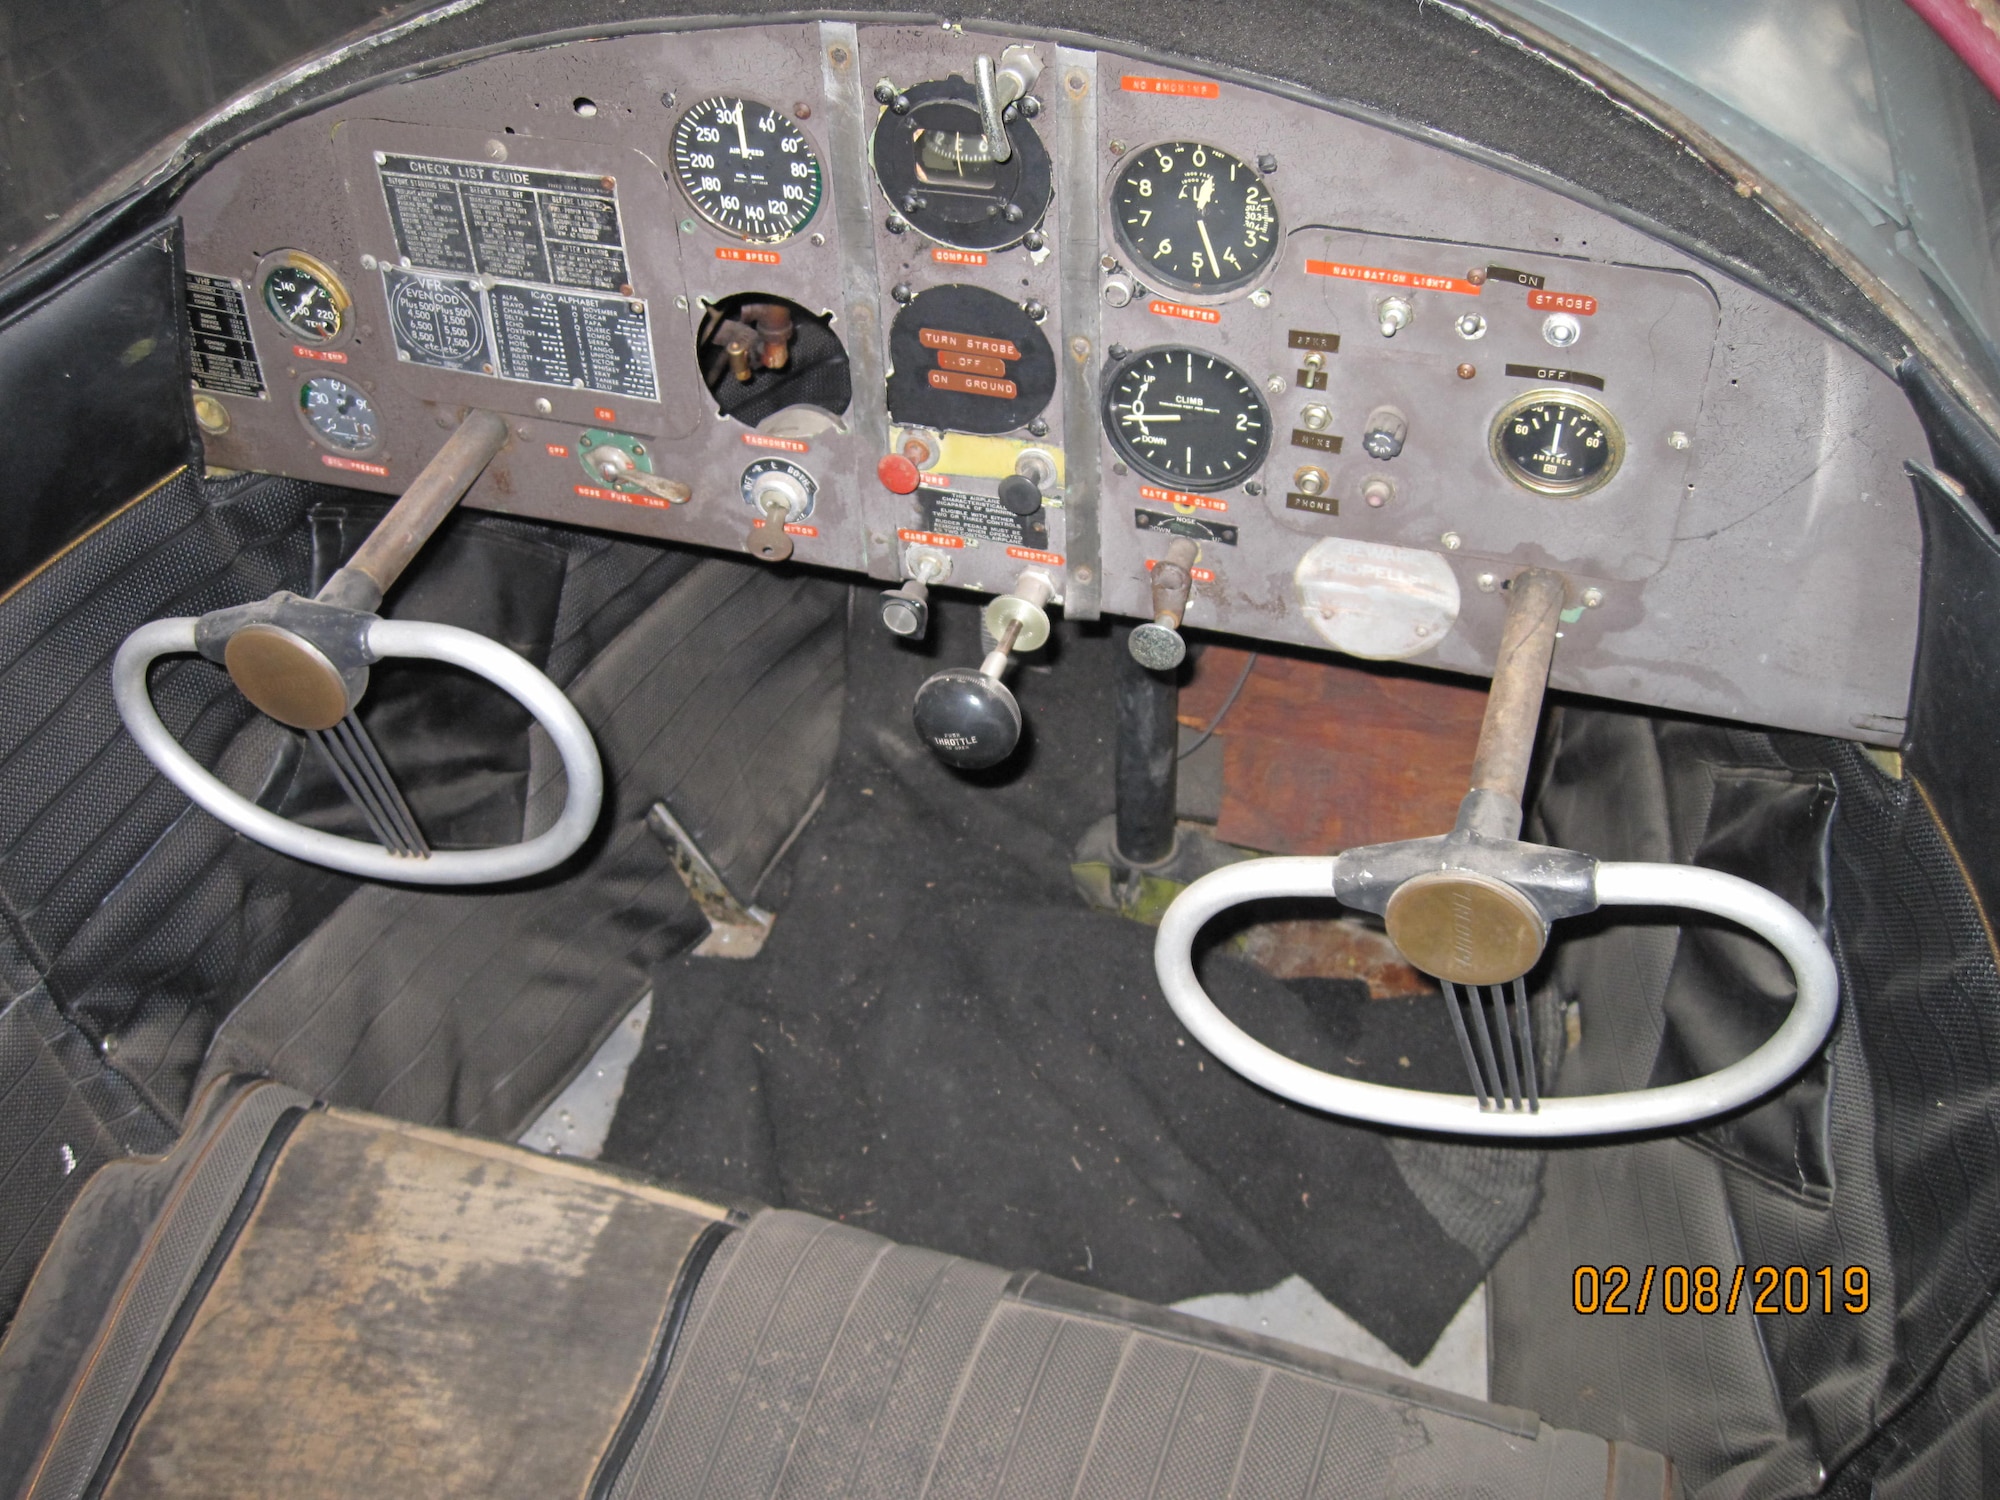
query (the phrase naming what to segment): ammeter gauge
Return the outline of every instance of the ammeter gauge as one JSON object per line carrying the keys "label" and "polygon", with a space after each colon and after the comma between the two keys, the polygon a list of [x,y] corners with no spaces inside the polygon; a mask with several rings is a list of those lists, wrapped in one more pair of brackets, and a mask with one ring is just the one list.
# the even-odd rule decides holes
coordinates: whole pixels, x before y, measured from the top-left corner
{"label": "ammeter gauge", "polygon": [[380,445],[382,435],[378,415],[370,399],[358,388],[338,376],[320,375],[305,381],[299,392],[300,414],[317,441],[340,454],[368,453]]}
{"label": "ammeter gauge", "polygon": [[337,275],[323,263],[301,252],[288,252],[263,278],[262,293],[266,308],[302,342],[317,345],[331,343],[343,332],[352,299]]}
{"label": "ammeter gauge", "polygon": [[1255,168],[1227,151],[1198,142],[1176,141],[1142,148],[1120,171],[1112,187],[1112,215],[1118,239],[1148,280],[1192,293],[1222,293],[1248,284],[1262,272],[1277,248],[1279,221],[1274,199]]}
{"label": "ammeter gauge", "polygon": [[1114,446],[1132,467],[1162,482],[1192,491],[1214,491],[1239,483],[1262,467],[1270,448],[1270,411],[1252,379],[1226,361],[1201,350],[1175,346],[1140,351],[1123,364],[1108,382],[1103,415]]}
{"label": "ammeter gauge", "polygon": [[1496,417],[1489,440],[1493,457],[1510,480],[1527,489],[1550,496],[1575,497],[1594,491],[1613,478],[1623,458],[1624,437],[1610,412],[1595,400],[1567,390],[1533,390],[1509,402]]}
{"label": "ammeter gauge", "polygon": [[681,117],[673,133],[672,154],[675,176],[698,213],[712,224],[745,241],[775,244],[797,233],[814,216],[822,195],[822,164],[793,119],[771,106],[741,97],[715,96],[697,103]]}

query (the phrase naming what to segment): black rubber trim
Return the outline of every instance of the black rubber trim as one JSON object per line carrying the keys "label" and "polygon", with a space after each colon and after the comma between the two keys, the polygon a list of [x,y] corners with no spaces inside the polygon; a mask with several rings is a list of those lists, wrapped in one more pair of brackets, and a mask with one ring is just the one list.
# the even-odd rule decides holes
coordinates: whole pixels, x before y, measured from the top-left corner
{"label": "black rubber trim", "polygon": [[716,1221],[702,1231],[683,1262],[675,1282],[666,1319],[637,1392],[624,1413],[587,1492],[588,1500],[608,1500],[632,1455],[669,1372],[695,1294],[714,1253],[734,1227],[727,1221]]}
{"label": "black rubber trim", "polygon": [[230,1213],[164,1333],[128,1403],[82,1495],[82,1500],[100,1500],[137,1426],[194,1319],[240,1237],[288,1140],[309,1111],[307,1106],[291,1106],[275,1120]]}

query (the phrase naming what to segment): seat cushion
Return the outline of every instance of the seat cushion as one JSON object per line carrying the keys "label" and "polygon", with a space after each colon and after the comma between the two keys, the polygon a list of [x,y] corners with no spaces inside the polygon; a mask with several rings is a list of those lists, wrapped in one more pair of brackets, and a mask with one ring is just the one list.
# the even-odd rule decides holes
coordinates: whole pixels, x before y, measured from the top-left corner
{"label": "seat cushion", "polygon": [[44,1500],[207,1497],[576,1496],[595,1500],[807,1496],[1377,1496],[1477,1492],[1496,1497],[1662,1497],[1673,1482],[1660,1456],[1543,1424],[1533,1414],[1437,1392],[1337,1359],[1035,1274],[1010,1273],[794,1212],[732,1209],[599,1168],[472,1138],[322,1107],[279,1085],[224,1081],[168,1158],[106,1166],[81,1194],[0,1348],[0,1490]]}

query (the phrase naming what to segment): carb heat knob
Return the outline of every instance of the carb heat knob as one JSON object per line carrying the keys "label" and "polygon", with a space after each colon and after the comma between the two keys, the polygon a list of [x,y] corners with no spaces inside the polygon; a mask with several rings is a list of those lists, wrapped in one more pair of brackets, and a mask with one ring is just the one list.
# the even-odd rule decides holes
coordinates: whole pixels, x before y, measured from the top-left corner
{"label": "carb heat knob", "polygon": [[1034,650],[1047,640],[1050,626],[1044,607],[1054,590],[1046,574],[1031,572],[1020,576],[1012,592],[995,598],[986,609],[985,624],[997,643],[978,668],[947,668],[924,681],[913,702],[913,720],[919,736],[945,763],[968,770],[994,766],[1011,754],[1019,740],[1023,721],[1017,701],[1002,679],[1014,650]]}

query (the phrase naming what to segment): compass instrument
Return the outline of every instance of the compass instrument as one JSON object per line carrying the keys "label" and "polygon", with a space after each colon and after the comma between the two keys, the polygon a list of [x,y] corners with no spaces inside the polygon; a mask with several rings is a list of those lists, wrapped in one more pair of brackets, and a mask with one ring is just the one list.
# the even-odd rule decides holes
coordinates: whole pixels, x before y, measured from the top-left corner
{"label": "compass instrument", "polygon": [[884,108],[871,141],[877,182],[902,223],[940,244],[968,250],[999,251],[1020,243],[1031,233],[1037,233],[1054,191],[1050,156],[1020,104],[1007,106],[1002,117],[1005,155],[999,153],[987,132],[975,87],[957,76],[913,85]]}
{"label": "compass instrument", "polygon": [[779,243],[800,231],[813,218],[822,197],[822,165],[793,119],[773,107],[743,97],[715,96],[697,103],[680,118],[673,133],[672,155],[675,177],[698,213],[712,224],[741,239],[756,243]]}
{"label": "compass instrument", "polygon": [[1199,142],[1179,141],[1144,147],[1120,170],[1112,189],[1112,215],[1118,240],[1148,279],[1187,293],[1223,293],[1249,284],[1267,267],[1278,244],[1278,216],[1274,199],[1255,168],[1229,152]]}
{"label": "compass instrument", "polygon": [[327,265],[301,252],[290,252],[263,277],[262,293],[266,307],[299,341],[320,346],[336,340],[344,330],[351,299],[340,279]]}
{"label": "compass instrument", "polygon": [[1490,443],[1494,458],[1511,481],[1527,489],[1552,496],[1571,497],[1592,492],[1610,480],[1623,460],[1623,434],[1607,409],[1588,397],[1564,390],[1536,390],[1508,402],[1494,422]]}
{"label": "compass instrument", "polygon": [[1271,420],[1269,410],[1254,382],[1232,364],[1203,350],[1173,346],[1140,351],[1118,368],[1108,383],[1103,416],[1115,447],[1133,468],[1165,483],[1193,491],[1214,491],[1238,484],[1262,467],[1270,446]]}

